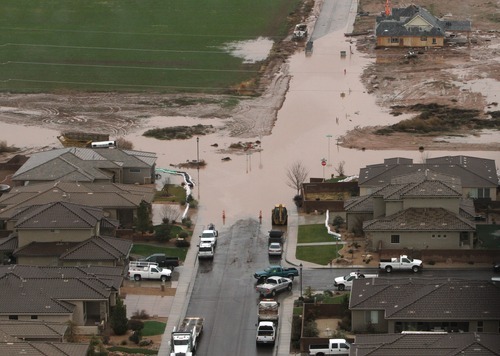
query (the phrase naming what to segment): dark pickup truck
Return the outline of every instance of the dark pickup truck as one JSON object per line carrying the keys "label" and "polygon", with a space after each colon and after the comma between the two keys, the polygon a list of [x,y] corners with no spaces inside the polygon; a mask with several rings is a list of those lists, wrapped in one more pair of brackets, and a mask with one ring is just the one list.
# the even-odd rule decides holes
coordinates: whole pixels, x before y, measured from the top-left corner
{"label": "dark pickup truck", "polygon": [[180,264],[179,259],[178,257],[171,257],[167,256],[164,254],[160,253],[156,253],[149,256],[143,259],[140,259],[140,261],[144,261],[157,263],[159,267],[166,268],[167,268],[173,271],[176,266],[177,268]]}
{"label": "dark pickup truck", "polygon": [[265,281],[269,277],[274,276],[285,277],[293,280],[295,276],[299,276],[299,271],[294,267],[284,267],[276,265],[274,266],[270,266],[264,270],[255,272],[253,277],[259,281]]}
{"label": "dark pickup truck", "polygon": [[284,231],[280,230],[271,230],[269,231],[268,244],[274,243],[272,242],[277,242],[281,244],[284,242],[283,239]]}

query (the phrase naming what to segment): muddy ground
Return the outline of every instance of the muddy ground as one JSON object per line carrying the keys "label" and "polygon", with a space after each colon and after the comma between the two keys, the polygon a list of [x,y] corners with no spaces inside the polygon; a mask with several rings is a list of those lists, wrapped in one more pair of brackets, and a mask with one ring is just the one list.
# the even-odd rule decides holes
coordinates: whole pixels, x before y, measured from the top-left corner
{"label": "muddy ground", "polygon": [[[108,132],[112,138],[116,138],[145,128],[145,119],[157,116],[186,116],[198,118],[223,118],[225,125],[222,129],[230,136],[242,138],[271,134],[279,110],[283,103],[290,80],[287,63],[283,60],[294,48],[302,52],[303,46],[283,41],[281,54],[265,66],[262,82],[266,87],[260,97],[241,96],[238,104],[234,106],[222,105],[229,99],[221,95],[168,95],[149,93],[126,94],[116,93],[18,94],[4,93],[0,95],[0,121],[12,124],[39,126],[60,131],[72,130],[77,126],[79,130],[87,132]],[[470,35],[471,45],[455,46],[424,51],[413,60],[404,60],[404,49],[375,49],[373,33],[355,38],[358,49],[374,59],[374,63],[363,70],[362,78],[368,92],[376,96],[379,105],[383,107],[412,105],[416,103],[437,103],[453,107],[477,109],[483,112],[499,110],[489,94],[471,89],[469,82],[478,79],[490,78],[498,81],[500,77],[500,66],[498,59],[500,22],[497,3],[484,0],[454,1],[449,0],[437,2],[422,0],[417,4],[428,7],[436,15],[453,15],[453,19],[472,19],[473,30]],[[419,137],[418,144],[425,146],[425,150],[441,149],[500,150],[500,143],[450,143],[428,135],[424,137],[416,133],[391,134],[390,138],[374,134],[375,128],[359,127],[347,134],[342,140],[344,147],[374,149],[414,149],[415,137]],[[359,11],[367,11],[371,16],[358,17],[359,23],[354,30],[372,31],[376,14],[383,10],[383,1],[360,0]],[[457,127],[455,135],[472,134],[467,127]],[[397,6],[400,1],[392,1],[393,6]],[[489,115],[485,113],[482,118],[488,119]]]}

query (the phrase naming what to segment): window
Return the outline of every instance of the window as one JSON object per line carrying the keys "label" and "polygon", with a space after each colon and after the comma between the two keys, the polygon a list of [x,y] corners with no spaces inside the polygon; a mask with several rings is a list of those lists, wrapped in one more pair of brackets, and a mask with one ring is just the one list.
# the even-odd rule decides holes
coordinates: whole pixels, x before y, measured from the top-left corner
{"label": "window", "polygon": [[378,311],[374,310],[375,311],[366,311],[365,314],[365,320],[367,324],[378,324]]}
{"label": "window", "polygon": [[38,316],[36,315],[31,315],[31,319],[34,320],[38,319]]}
{"label": "window", "polygon": [[142,171],[138,168],[130,168],[129,171],[131,173],[139,173]]}
{"label": "window", "polygon": [[390,41],[392,43],[399,43],[399,38],[391,38]]}
{"label": "window", "polygon": [[436,38],[433,38],[432,40],[432,44],[437,44]]}
{"label": "window", "polygon": [[391,244],[399,244],[400,242],[400,235],[391,235]]}
{"label": "window", "polygon": [[426,36],[422,36],[421,39],[421,41],[426,42],[427,41],[427,37]]}
{"label": "window", "polygon": [[483,321],[478,321],[477,324],[477,332],[483,332]]}
{"label": "window", "polygon": [[9,320],[18,320],[18,315],[9,315]]}

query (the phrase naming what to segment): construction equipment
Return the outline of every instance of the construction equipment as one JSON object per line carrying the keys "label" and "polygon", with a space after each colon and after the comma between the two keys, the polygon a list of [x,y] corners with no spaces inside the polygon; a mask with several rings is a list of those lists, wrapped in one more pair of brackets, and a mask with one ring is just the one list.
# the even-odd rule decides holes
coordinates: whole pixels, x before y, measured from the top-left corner
{"label": "construction equipment", "polygon": [[105,134],[101,134],[78,132],[65,132],[56,138],[61,142],[64,147],[92,147],[92,142],[99,141],[109,141],[109,135]]}
{"label": "construction equipment", "polygon": [[272,211],[272,224],[275,225],[287,225],[287,211],[286,207],[282,204],[279,204],[274,207]]}
{"label": "construction equipment", "polygon": [[308,32],[307,25],[303,23],[299,24],[298,23],[295,27],[292,38],[296,41],[303,40],[308,37]]}

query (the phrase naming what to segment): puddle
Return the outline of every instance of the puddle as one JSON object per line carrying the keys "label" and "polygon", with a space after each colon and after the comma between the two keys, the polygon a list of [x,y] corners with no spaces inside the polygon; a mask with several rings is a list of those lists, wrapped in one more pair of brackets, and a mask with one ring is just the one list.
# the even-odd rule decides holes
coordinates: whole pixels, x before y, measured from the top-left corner
{"label": "puddle", "polygon": [[268,56],[271,50],[274,43],[271,39],[263,37],[259,37],[256,39],[244,41],[231,42],[227,44],[223,47],[224,50],[230,52],[230,54],[236,57],[244,59],[243,63],[248,64],[252,64],[261,61],[265,60]]}

